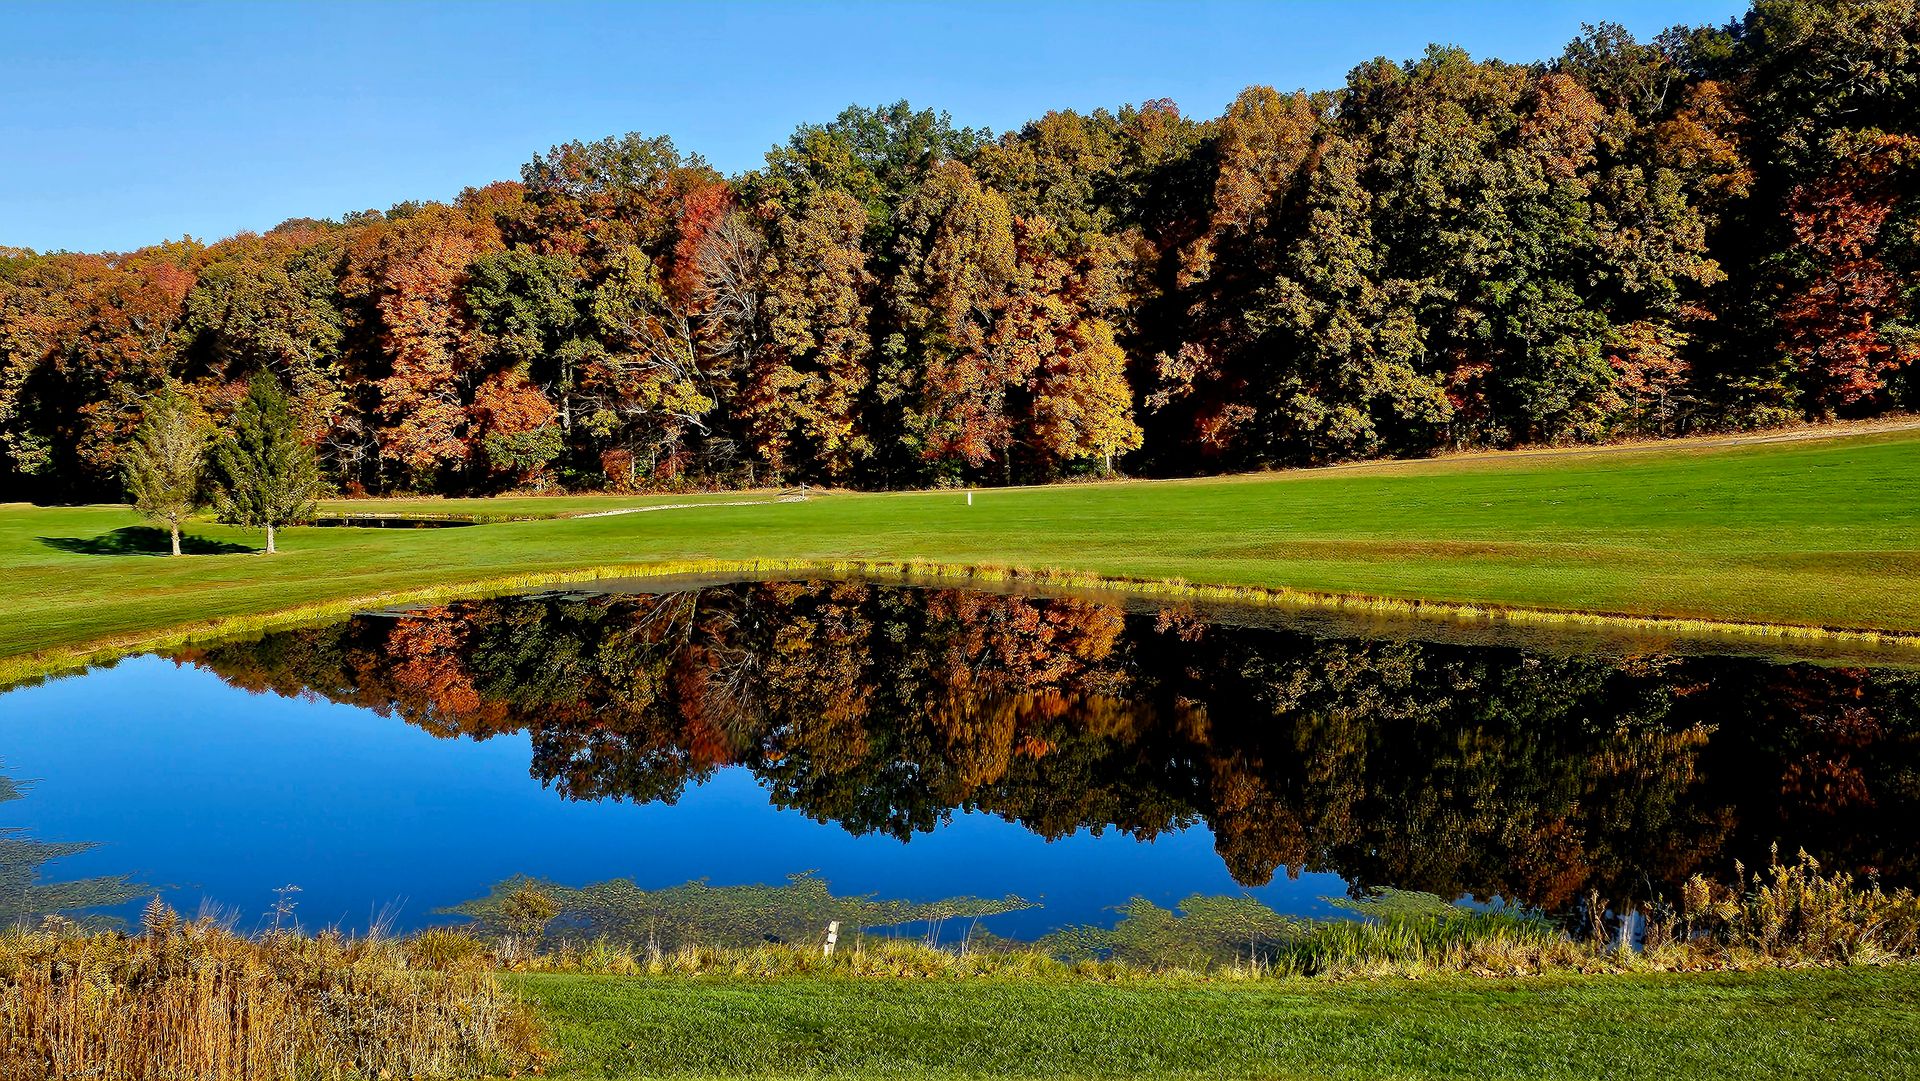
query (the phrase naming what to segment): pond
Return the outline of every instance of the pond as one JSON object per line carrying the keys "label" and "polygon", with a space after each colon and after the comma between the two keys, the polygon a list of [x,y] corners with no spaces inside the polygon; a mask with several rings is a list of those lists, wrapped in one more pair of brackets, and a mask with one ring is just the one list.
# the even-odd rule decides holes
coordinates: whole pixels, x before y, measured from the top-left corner
{"label": "pond", "polygon": [[1737,657],[1697,643],[1607,643],[1556,636],[1490,640],[1429,625],[1348,623],[1310,615],[847,581],[768,581],[547,593],[358,615],[340,623],[142,657],[0,695],[1,916],[95,903],[123,916],[156,891],[185,911],[216,903],[250,926],[292,885],[303,925],[420,927],[517,874],[575,886],[623,878],[648,891],[685,883],[779,883],[806,871],[838,892],[922,901],[963,895],[1034,902],[987,921],[996,934],[1028,938],[1065,925],[1108,922],[1134,896],[1169,906],[1192,894],[1250,894],[1283,913],[1331,914],[1328,899],[1383,886],[1563,911],[1593,891],[1615,903],[1672,894],[1695,872],[1723,878],[1804,847],[1831,867],[1912,884],[1920,808],[1920,674],[1894,665]]}

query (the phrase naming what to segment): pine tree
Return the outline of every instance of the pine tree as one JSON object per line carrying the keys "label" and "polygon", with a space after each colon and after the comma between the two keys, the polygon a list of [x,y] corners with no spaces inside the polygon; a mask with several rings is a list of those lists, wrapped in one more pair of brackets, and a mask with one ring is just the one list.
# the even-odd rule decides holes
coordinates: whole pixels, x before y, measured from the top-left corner
{"label": "pine tree", "polygon": [[166,524],[170,532],[172,556],[181,555],[181,525],[200,505],[201,482],[205,464],[208,427],[204,415],[176,383],[168,382],[152,400],[125,454],[124,471],[126,486],[135,509],[148,519]]}
{"label": "pine tree", "polygon": [[311,517],[320,485],[314,453],[299,437],[288,399],[273,376],[265,372],[256,375],[232,420],[231,427],[214,452],[216,503],[223,522],[265,528],[268,554],[276,552],[275,531],[279,526]]}

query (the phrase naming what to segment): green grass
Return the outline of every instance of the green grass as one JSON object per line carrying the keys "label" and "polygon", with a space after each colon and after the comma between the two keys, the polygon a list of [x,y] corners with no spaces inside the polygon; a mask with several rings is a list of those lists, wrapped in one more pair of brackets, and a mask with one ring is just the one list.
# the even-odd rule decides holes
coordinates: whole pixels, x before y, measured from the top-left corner
{"label": "green grass", "polygon": [[975,980],[691,979],[545,975],[512,977],[511,986],[544,1014],[560,1056],[552,1072],[558,1077],[1169,1078],[1755,1078],[1885,1079],[1920,1076],[1920,967],[1679,975],[1321,982],[1301,981],[1096,983],[992,978]]}
{"label": "green grass", "polygon": [[[216,554],[174,560],[139,554],[93,554],[103,537],[139,521],[126,507],[0,508],[0,658],[154,633],[198,621],[271,612],[403,590],[461,587],[485,580],[680,562],[767,559],[836,561],[921,560],[956,565],[1013,566],[1239,586],[1276,586],[1393,598],[1672,617],[1920,631],[1920,433],[1907,431],[1755,445],[1684,445],[1588,454],[1484,456],[1195,481],[1129,482],[981,491],[970,508],[960,492],[819,495],[807,503],[697,508],[595,518],[511,522],[442,530],[289,529],[280,555]],[[689,501],[685,496],[531,499],[485,503],[494,512],[550,513]],[[462,510],[468,500],[382,500],[355,510]],[[211,540],[253,544],[259,535],[208,523],[192,531]]]}
{"label": "green grass", "polygon": [[674,493],[639,495],[584,495],[568,494],[446,498],[436,497],[401,497],[325,500],[322,504],[323,512],[363,515],[408,514],[455,517],[470,516],[487,520],[559,518],[584,513],[654,506],[775,499],[781,493],[767,491],[731,492],[708,493]]}

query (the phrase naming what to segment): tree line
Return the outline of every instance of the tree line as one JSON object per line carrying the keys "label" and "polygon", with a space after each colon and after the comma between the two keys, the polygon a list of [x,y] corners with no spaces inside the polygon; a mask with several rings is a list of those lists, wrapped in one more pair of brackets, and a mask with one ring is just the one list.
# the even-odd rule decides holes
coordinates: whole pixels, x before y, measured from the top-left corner
{"label": "tree line", "polygon": [[664,137],[634,134],[554,147],[509,180],[467,190],[455,199],[283,224],[207,245],[189,239],[104,256],[0,249],[0,492],[11,498],[92,498],[119,492],[128,444],[161,388],[177,384],[209,417],[224,422],[264,371],[287,393],[295,426],[329,483],[344,492],[459,492],[815,484],[885,487],[1048,480],[1110,471],[1168,475],[1537,442],[1599,441],[1872,414],[1914,405],[1920,340],[1920,15],[1914,0],[1758,0],[1740,20],[1637,40],[1617,26],[1591,27],[1551,62],[1508,64],[1437,46],[1410,62],[1364,62],[1334,91],[1244,90],[1220,117],[1196,120],[1165,101],[1087,113],[1059,110],[998,136],[900,102],[801,126],[755,170],[727,177]]}

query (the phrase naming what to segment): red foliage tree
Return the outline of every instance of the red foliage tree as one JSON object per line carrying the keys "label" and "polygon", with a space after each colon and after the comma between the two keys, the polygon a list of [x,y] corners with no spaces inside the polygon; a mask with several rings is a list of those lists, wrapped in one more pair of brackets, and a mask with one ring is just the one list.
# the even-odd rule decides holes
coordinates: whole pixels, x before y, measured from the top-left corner
{"label": "red foliage tree", "polygon": [[1800,187],[1790,197],[1789,209],[1794,235],[1809,269],[1803,283],[1779,310],[1786,349],[1798,364],[1812,402],[1828,412],[1874,403],[1886,389],[1888,375],[1920,358],[1920,336],[1890,334],[1888,325],[1901,315],[1900,296],[1909,285],[1882,256],[1883,231],[1902,201],[1911,198],[1915,162],[1920,160],[1920,138],[1887,135],[1870,140],[1831,176]]}

